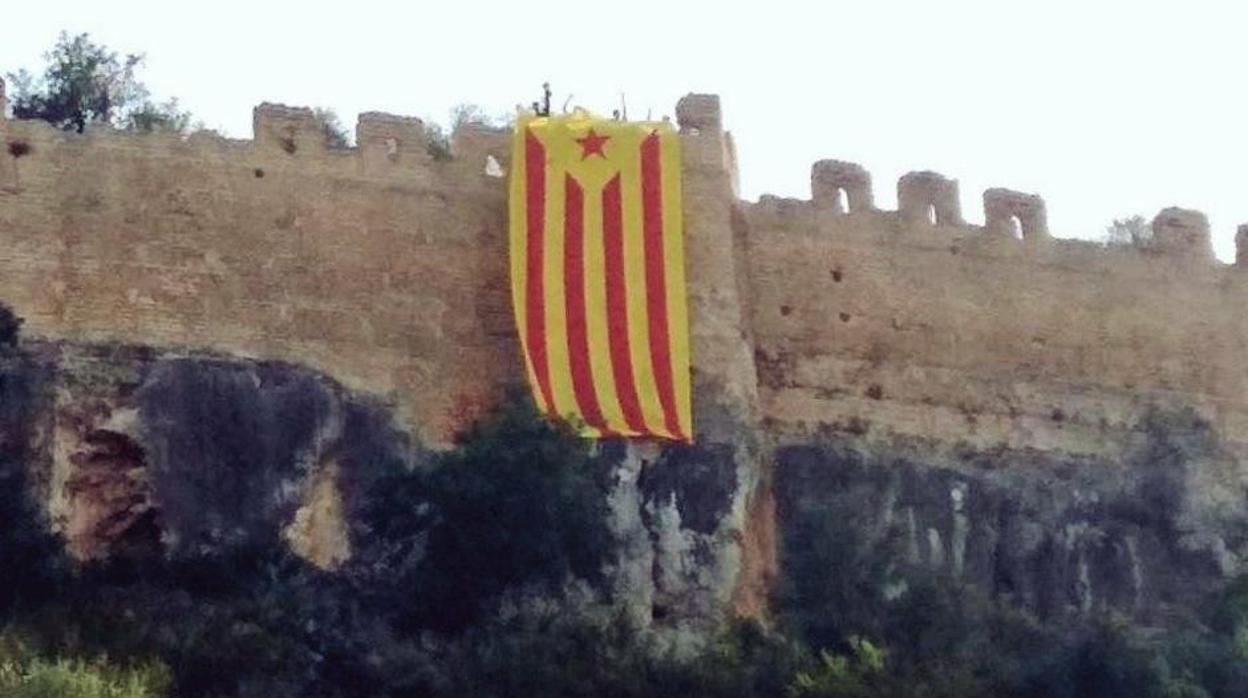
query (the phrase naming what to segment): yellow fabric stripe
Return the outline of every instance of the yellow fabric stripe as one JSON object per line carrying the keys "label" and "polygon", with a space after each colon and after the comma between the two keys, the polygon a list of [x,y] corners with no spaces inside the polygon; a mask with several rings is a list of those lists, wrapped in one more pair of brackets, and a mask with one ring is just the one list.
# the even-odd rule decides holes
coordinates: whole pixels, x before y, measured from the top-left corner
{"label": "yellow fabric stripe", "polygon": [[625,245],[624,263],[627,293],[629,342],[633,368],[641,411],[647,428],[652,435],[665,433],[663,414],[651,361],[646,290],[640,163],[641,130],[635,127],[629,130],[625,142],[625,153],[618,162],[621,171],[623,230]]}
{"label": "yellow fabric stripe", "polygon": [[582,183],[585,189],[585,293],[590,365],[593,373],[594,387],[603,417],[607,424],[621,434],[630,434],[620,405],[611,365],[606,305],[605,251],[603,241],[602,208],[602,183],[588,177]]}
{"label": "yellow fabric stripe", "polygon": [[678,135],[670,128],[660,129],[662,173],[662,195],[664,215],[664,236],[668,315],[670,327],[669,332],[671,347],[672,373],[675,385],[675,397],[680,426],[684,435],[691,440],[692,430],[690,375],[691,361],[684,258],[680,144]]}
{"label": "yellow fabric stripe", "polygon": [[539,409],[544,409],[531,358],[524,343],[527,327],[525,283],[527,283],[526,268],[527,252],[525,135],[530,118],[521,117],[517,122],[513,138],[512,162],[509,189],[509,247],[512,299],[517,328],[517,337],[523,357],[529,383]]}
{"label": "yellow fabric stripe", "polygon": [[559,416],[580,422],[581,415],[573,390],[567,343],[566,311],[563,270],[565,213],[564,206],[565,192],[564,179],[566,172],[569,140],[563,130],[551,123],[544,140],[547,148],[546,205],[546,222],[544,260],[545,286],[545,312],[552,398]]}

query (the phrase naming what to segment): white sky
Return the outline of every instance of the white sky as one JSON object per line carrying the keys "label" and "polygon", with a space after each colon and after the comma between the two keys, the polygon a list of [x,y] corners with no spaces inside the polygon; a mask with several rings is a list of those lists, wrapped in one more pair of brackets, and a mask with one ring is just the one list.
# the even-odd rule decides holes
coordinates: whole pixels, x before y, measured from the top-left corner
{"label": "white sky", "polygon": [[359,111],[380,110],[446,121],[452,105],[471,101],[499,114],[536,98],[543,80],[552,81],[558,106],[571,91],[574,103],[608,114],[625,92],[632,118],[671,113],[679,96],[690,91],[719,93],[738,147],[743,195],[751,200],[763,193],[809,198],[809,165],[821,157],[859,161],[873,173],[878,206],[894,208],[896,178],[909,170],[932,169],[961,180],[964,216],[982,223],[981,190],[996,185],[1043,195],[1048,205],[1051,230],[1062,237],[1096,237],[1112,218],[1179,205],[1208,213],[1219,257],[1232,258],[1235,225],[1248,220],[1248,4],[1230,2],[1130,0],[956,1],[755,2],[647,0],[588,3],[563,0],[459,3],[303,2],[59,2],[24,3],[0,21],[0,73],[23,67],[36,71],[59,31],[83,32],[121,52],[146,52],[147,68],[141,75],[158,98],[174,96],[209,126],[235,137],[250,137],[252,106],[263,101],[334,108],[350,128]]}

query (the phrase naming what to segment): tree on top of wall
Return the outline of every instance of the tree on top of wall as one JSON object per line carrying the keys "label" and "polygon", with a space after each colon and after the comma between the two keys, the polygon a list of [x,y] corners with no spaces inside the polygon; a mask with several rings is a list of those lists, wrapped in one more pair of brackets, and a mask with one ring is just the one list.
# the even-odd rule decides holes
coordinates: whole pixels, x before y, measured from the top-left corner
{"label": "tree on top of wall", "polygon": [[15,118],[44,120],[64,130],[82,132],[90,125],[103,124],[130,131],[145,132],[160,130],[183,132],[190,127],[190,113],[179,109],[176,98],[161,103],[154,101],[146,87],[135,75],[145,59],[141,54],[120,55],[103,45],[92,42],[87,33],[71,36],[63,32],[51,50],[45,54],[46,66],[42,76],[36,77],[24,69],[7,75],[13,86],[12,114]]}
{"label": "tree on top of wall", "polygon": [[477,127],[494,128],[507,124],[507,119],[490,115],[481,107],[475,104],[461,103],[452,108],[450,114],[451,118],[449,128],[431,120],[426,123],[427,151],[436,160],[444,161],[451,159],[451,135],[455,130],[466,127]]}
{"label": "tree on top of wall", "polygon": [[350,147],[351,141],[349,132],[342,124],[337,114],[333,109],[319,107],[313,109],[314,116],[320,125],[325,134],[327,145],[331,148],[345,148]]}
{"label": "tree on top of wall", "polygon": [[1142,246],[1152,239],[1152,223],[1139,214],[1127,217],[1113,220],[1111,224],[1106,227],[1104,240],[1105,244],[1113,246]]}

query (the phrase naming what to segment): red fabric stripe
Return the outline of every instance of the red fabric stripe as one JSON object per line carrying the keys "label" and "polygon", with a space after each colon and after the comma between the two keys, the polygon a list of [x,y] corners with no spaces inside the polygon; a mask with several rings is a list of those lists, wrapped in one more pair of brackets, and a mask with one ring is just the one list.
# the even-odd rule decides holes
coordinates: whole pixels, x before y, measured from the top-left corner
{"label": "red fabric stripe", "polygon": [[668,433],[675,438],[683,439],[675,403],[673,375],[671,369],[669,326],[667,308],[664,252],[660,149],[659,133],[655,132],[643,140],[641,147],[641,176],[645,270],[650,350],[653,370]]}
{"label": "red fabric stripe", "polygon": [[554,409],[550,381],[546,341],[544,269],[544,240],[546,189],[545,184],[545,148],[531,131],[526,131],[525,151],[526,201],[526,281],[525,285],[526,331],[524,341],[537,383],[545,412],[552,413]]}
{"label": "red fabric stripe", "polygon": [[626,423],[633,432],[645,433],[646,428],[640,405],[632,363],[630,342],[624,259],[625,255],[623,231],[620,175],[616,174],[605,186],[602,192],[603,228],[605,255],[606,298],[610,356],[616,391]]}
{"label": "red fabric stripe", "polygon": [[584,192],[578,182],[569,175],[565,175],[565,207],[564,290],[567,327],[567,340],[570,370],[574,395],[587,425],[608,431],[596,395],[590,358],[586,314],[584,260]]}

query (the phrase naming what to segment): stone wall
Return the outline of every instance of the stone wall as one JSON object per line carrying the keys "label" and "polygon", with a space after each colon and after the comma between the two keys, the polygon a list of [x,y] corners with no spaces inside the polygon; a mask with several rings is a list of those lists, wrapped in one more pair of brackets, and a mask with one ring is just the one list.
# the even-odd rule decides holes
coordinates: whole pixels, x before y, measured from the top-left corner
{"label": "stone wall", "polygon": [[1248,321],[1241,308],[1248,297],[1248,274],[1243,266],[1220,264],[1214,259],[1203,214],[1168,208],[1154,219],[1154,238],[1146,247],[1116,246],[1051,238],[1046,226],[1044,202],[1038,197],[995,188],[984,193],[985,226],[966,225],[958,208],[957,182],[927,171],[905,175],[898,183],[899,212],[874,210],[868,174],[856,165],[826,161],[815,164],[812,177],[813,202],[765,197],[757,204],[745,204],[754,339],[764,413],[778,436],[800,441],[824,429],[863,437],[899,435],[966,447],[1032,449],[1090,455],[1115,453],[1130,444],[1134,425],[1151,406],[1182,405],[1197,409],[1232,445],[1248,444],[1248,374],[1243,359]]}
{"label": "stone wall", "polygon": [[[351,387],[390,397],[425,435],[436,441],[522,375],[511,317],[507,270],[505,178],[486,173],[490,157],[506,171],[510,149],[510,133],[469,127],[453,134],[450,160],[431,157],[420,120],[372,112],[359,116],[356,148],[329,149],[323,129],[309,109],[263,104],[254,111],[254,140],[237,141],[202,132],[185,139],[170,135],[134,135],[97,127],[84,135],[58,132],[44,123],[0,120],[6,150],[0,160],[0,297],[25,318],[30,335],[79,341],[111,341],[223,351],[243,356],[295,360],[324,370]],[[720,126],[718,98],[692,95],[680,107],[686,163],[686,212],[694,344],[702,379],[720,383],[748,412],[756,401],[751,353],[744,341],[732,237],[733,192],[730,142]]]}
{"label": "stone wall", "polygon": [[[732,145],[714,96],[690,96],[679,107],[686,161],[686,212],[697,375],[721,377],[734,402],[750,408],[757,400],[747,336],[762,374],[763,414],[792,435],[820,428],[875,429],[972,443],[1098,451],[1142,404],[1179,397],[1203,411],[1233,443],[1248,440],[1243,398],[1248,381],[1240,356],[1248,326],[1239,309],[1248,292],[1248,273],[1214,261],[1203,216],[1174,208],[1158,215],[1154,243],[1145,249],[1113,248],[1050,237],[1040,197],[996,189],[984,193],[985,226],[964,224],[955,181],[932,172],[909,173],[898,182],[899,212],[876,210],[870,174],[853,163],[821,161],[812,168],[812,202],[764,198],[756,205],[735,200]],[[27,319],[27,333],[44,337],[217,349],[248,356],[304,361],[356,387],[390,398],[435,441],[521,374],[512,332],[506,276],[505,181],[486,173],[487,155],[507,168],[507,133],[465,129],[455,134],[452,160],[431,158],[420,120],[375,113],[359,116],[357,148],[331,149],[309,110],[265,104],[255,109],[255,140],[125,134],[99,128],[85,135],[58,133],[43,123],[0,120],[0,296]]]}
{"label": "stone wall", "polygon": [[119,341],[167,347],[202,347],[248,356],[299,360],[331,373],[353,387],[392,398],[429,436],[442,437],[458,414],[488,400],[498,386],[520,374],[512,334],[506,278],[505,191],[502,180],[485,175],[486,155],[504,156],[510,142],[505,132],[457,133],[454,160],[437,162],[428,153],[420,120],[370,113],[359,117],[357,149],[330,149],[310,110],[263,105],[255,109],[255,140],[233,141],[202,133],[187,139],[166,135],[133,135],[97,128],[85,135],[61,133],[40,122],[0,121],[7,150],[0,162],[0,296],[27,320],[27,334],[84,341]]}

